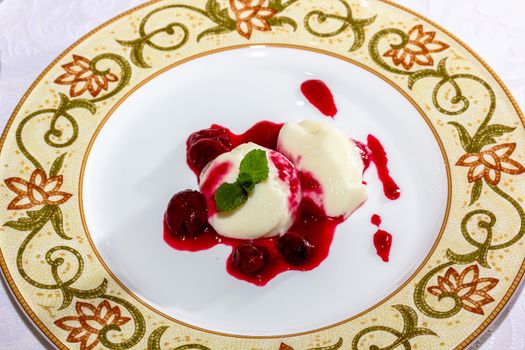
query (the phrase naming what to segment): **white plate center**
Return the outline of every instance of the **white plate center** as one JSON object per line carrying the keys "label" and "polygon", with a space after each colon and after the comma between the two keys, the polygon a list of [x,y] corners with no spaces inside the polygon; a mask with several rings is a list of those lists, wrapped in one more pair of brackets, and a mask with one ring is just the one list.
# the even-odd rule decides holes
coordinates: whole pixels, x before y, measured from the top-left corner
{"label": "white plate center", "polygon": [[[275,335],[307,331],[342,321],[371,307],[396,290],[420,265],[436,240],[445,215],[447,199],[447,178],[443,157],[429,126],[410,102],[389,84],[367,71],[343,60],[322,54],[295,49],[264,47],[254,47],[218,53],[193,60],[176,67],[151,80],[126,99],[108,120],[95,141],[86,165],[83,187],[83,203],[87,225],[95,245],[106,264],[122,283],[143,301],[171,317],[195,326],[215,331],[244,335]],[[337,230],[330,254],[320,267],[311,272],[288,272],[280,275],[263,288],[235,279],[226,273],[225,264],[230,248],[223,246],[196,253],[176,251],[163,242],[162,219],[166,205],[173,194],[187,188],[197,189],[196,179],[185,164],[185,140],[190,133],[217,123],[240,133],[261,119],[282,122],[325,118],[306,101],[299,89],[301,82],[311,78],[323,79],[333,91],[339,111],[334,124],[354,139],[365,140],[369,132],[380,138],[388,153],[391,172],[403,192],[399,201],[385,199],[373,165],[365,176],[369,189],[369,201]],[[384,263],[376,256],[372,241],[376,227],[369,222],[373,213],[381,215],[384,229],[394,234],[390,263]]]}

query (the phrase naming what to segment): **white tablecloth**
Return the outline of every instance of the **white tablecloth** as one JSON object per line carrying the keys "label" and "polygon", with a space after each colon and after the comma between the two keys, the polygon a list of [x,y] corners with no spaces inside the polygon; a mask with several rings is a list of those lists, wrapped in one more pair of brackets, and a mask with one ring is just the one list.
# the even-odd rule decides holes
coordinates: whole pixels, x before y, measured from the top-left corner
{"label": "white tablecloth", "polygon": [[[143,1],[139,0],[0,0],[0,130],[2,129],[15,106],[34,79],[57,56],[80,37],[96,26]],[[525,11],[525,0],[398,0],[398,2],[423,14],[445,27],[469,45],[489,63],[508,86],[522,108],[525,108],[525,22],[523,18]],[[3,280],[0,286],[0,350],[27,350],[52,349],[45,339],[36,331],[18,308]],[[489,336],[480,349],[485,350],[525,350],[525,293],[522,292],[507,316],[495,331],[489,331]]]}

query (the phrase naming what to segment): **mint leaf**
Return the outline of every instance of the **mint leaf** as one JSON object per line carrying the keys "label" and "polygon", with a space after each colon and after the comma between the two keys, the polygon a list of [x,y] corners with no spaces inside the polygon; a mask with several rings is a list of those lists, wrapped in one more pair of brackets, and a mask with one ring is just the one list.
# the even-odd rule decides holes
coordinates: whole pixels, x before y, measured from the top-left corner
{"label": "mint leaf", "polygon": [[256,184],[267,179],[269,174],[269,168],[265,150],[255,149],[246,154],[240,164],[239,169],[239,174],[235,183],[224,183],[216,190],[215,197],[216,207],[219,212],[227,212],[232,211],[246,202],[249,194],[254,190]]}
{"label": "mint leaf", "polygon": [[227,212],[232,211],[243,204],[247,201],[247,194],[244,188],[237,182],[233,183],[223,183],[217,190],[215,194],[215,199],[217,210],[220,212]]}
{"label": "mint leaf", "polygon": [[240,164],[239,171],[238,182],[240,178],[245,179],[251,179],[252,184],[256,184],[267,179],[268,178],[269,170],[268,162],[266,156],[266,152],[260,149],[256,149],[247,153],[243,159]]}
{"label": "mint leaf", "polygon": [[255,187],[256,183],[254,183],[253,179],[251,175],[252,174],[244,173],[240,173],[237,178],[237,183],[239,183],[246,192],[251,193]]}

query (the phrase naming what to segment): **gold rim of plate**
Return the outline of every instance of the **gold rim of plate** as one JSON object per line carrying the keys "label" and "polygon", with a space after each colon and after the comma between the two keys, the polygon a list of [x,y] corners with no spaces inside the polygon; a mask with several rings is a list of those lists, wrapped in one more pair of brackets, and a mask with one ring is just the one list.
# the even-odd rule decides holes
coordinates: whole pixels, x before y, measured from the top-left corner
{"label": "gold rim of plate", "polygon": [[[331,0],[316,2],[301,0],[162,1],[154,0],[130,10],[94,29],[59,56],[35,81],[15,109],[0,140],[1,192],[0,264],[6,280],[20,305],[45,336],[60,349],[127,348],[211,350],[257,348],[267,350],[408,349],[463,349],[479,336],[504,308],[525,274],[525,214],[522,207],[525,183],[518,181],[525,171],[525,131],[523,114],[503,83],[479,56],[449,32],[417,13],[386,0],[361,1]],[[97,134],[116,108],[130,95],[149,80],[178,65],[201,56],[253,45],[287,47],[318,52],[348,61],[380,77],[406,97],[425,119],[437,140],[447,168],[448,188],[447,210],[439,236],[424,262],[398,289],[371,308],[337,324],[302,333],[263,337],[216,333],[185,324],[159,312],[135,296],[111,273],[93,246],[82,212],[82,179],[85,162]]]}

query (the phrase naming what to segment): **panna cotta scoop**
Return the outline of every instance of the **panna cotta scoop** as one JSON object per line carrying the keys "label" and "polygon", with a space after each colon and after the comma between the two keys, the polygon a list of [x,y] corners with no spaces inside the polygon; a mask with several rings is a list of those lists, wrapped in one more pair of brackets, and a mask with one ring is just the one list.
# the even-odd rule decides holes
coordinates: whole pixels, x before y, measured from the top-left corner
{"label": "panna cotta scoop", "polygon": [[[251,142],[240,145],[228,152],[221,154],[204,169],[200,177],[200,189],[206,199],[208,210],[208,222],[218,234],[226,237],[238,239],[254,239],[285,234],[293,224],[301,197],[300,185],[297,171],[291,162],[281,154]],[[233,210],[221,211],[217,206],[215,195],[220,186],[225,183],[234,184],[239,178],[241,163],[252,150],[264,151],[268,167],[268,175],[266,179],[254,185],[244,202]]]}
{"label": "panna cotta scoop", "polygon": [[363,175],[364,165],[359,151],[355,143],[339,130],[326,122],[306,120],[299,123],[286,123],[282,128],[278,137],[277,150],[288,158],[302,174],[303,179],[307,177],[319,185],[312,188],[303,186],[303,198],[309,198],[322,208],[327,216],[346,218],[367,199],[366,187],[363,183]]}

